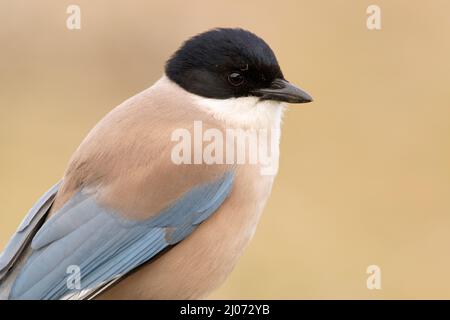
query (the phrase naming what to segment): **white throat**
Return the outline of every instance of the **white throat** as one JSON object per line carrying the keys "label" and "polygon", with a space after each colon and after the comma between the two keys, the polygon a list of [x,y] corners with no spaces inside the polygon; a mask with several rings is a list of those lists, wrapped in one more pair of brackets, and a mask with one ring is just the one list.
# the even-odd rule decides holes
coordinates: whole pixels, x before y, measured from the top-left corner
{"label": "white throat", "polygon": [[256,97],[245,97],[222,99],[205,98],[188,92],[164,75],[158,82],[159,84],[170,87],[174,90],[182,90],[187,98],[188,97],[199,107],[210,114],[217,119],[223,121],[230,126],[255,129],[264,128],[268,128],[279,129],[286,104],[281,102],[266,100],[261,100]]}
{"label": "white throat", "polygon": [[267,100],[261,100],[256,97],[245,97],[222,99],[214,99],[201,97],[196,95],[195,98],[197,104],[208,112],[210,112],[216,119],[224,121],[228,124],[233,126],[255,128],[253,129],[264,128],[279,128],[281,123],[283,113],[285,108],[285,104],[279,102]]}

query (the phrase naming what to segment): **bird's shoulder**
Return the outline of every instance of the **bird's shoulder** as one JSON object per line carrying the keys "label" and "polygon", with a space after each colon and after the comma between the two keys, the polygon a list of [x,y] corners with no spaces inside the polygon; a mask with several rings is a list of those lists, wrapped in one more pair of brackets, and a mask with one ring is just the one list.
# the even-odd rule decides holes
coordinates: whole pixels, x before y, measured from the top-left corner
{"label": "bird's shoulder", "polygon": [[193,187],[217,180],[227,172],[233,170],[231,165],[221,164],[214,165],[200,164],[176,164],[172,159],[172,153],[175,143],[172,139],[172,134],[180,128],[193,132],[194,121],[200,121],[205,128],[222,128],[222,124],[196,106],[190,95],[181,90],[173,90],[175,85],[161,79],[155,85],[127,100],[107,114],[90,132],[73,155],[66,170],[61,188],[56,197],[52,212],[56,211],[75,194],[83,188],[94,193],[100,203],[122,212],[129,213],[145,218],[156,213]]}

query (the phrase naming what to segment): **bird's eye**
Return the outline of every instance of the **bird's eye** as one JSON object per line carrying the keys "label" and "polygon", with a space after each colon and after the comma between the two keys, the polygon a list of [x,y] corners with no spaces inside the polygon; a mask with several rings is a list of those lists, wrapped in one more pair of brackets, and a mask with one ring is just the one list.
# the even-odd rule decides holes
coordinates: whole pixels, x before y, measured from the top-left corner
{"label": "bird's eye", "polygon": [[238,86],[242,84],[244,81],[244,76],[239,73],[235,72],[234,72],[230,74],[229,73],[228,79],[229,83],[234,86]]}

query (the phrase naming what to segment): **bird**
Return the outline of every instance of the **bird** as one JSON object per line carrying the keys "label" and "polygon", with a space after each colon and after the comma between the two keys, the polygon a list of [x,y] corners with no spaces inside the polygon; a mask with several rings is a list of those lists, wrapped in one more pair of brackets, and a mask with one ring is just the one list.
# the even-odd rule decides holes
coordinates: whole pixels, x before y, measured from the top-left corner
{"label": "bird", "polygon": [[[278,168],[280,131],[283,114],[288,103],[307,103],[313,100],[309,94],[285,79],[274,52],[262,38],[242,28],[215,28],[198,34],[185,41],[166,62],[163,74],[153,85],[125,101],[113,109],[94,126],[73,154],[60,181],[48,190],[32,207],[6,246],[0,258],[0,299],[72,300],[107,299],[201,299],[207,297],[224,282],[235,266],[255,232],[257,225],[271,192]],[[275,142],[272,152],[276,155],[263,163],[215,158],[211,161],[174,162],[177,132],[192,132],[198,123],[202,124],[203,140],[187,145],[180,157],[186,159],[206,149],[205,143],[229,132],[268,132]],[[229,153],[238,152],[238,147],[225,138],[223,144],[230,146]],[[273,165],[275,169],[269,175],[260,170],[266,165]],[[250,150],[249,141],[245,140],[245,150]],[[211,155],[218,155],[220,150],[216,149]]]}

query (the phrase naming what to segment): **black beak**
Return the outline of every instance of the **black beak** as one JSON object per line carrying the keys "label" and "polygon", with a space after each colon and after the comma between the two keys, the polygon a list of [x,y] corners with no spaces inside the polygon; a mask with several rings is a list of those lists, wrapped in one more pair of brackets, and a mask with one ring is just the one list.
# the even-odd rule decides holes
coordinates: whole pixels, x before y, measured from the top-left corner
{"label": "black beak", "polygon": [[253,90],[251,93],[255,96],[259,97],[264,100],[273,100],[286,102],[291,103],[307,103],[313,101],[312,97],[310,95],[294,85],[283,79],[275,79],[271,84],[269,88],[265,88]]}

